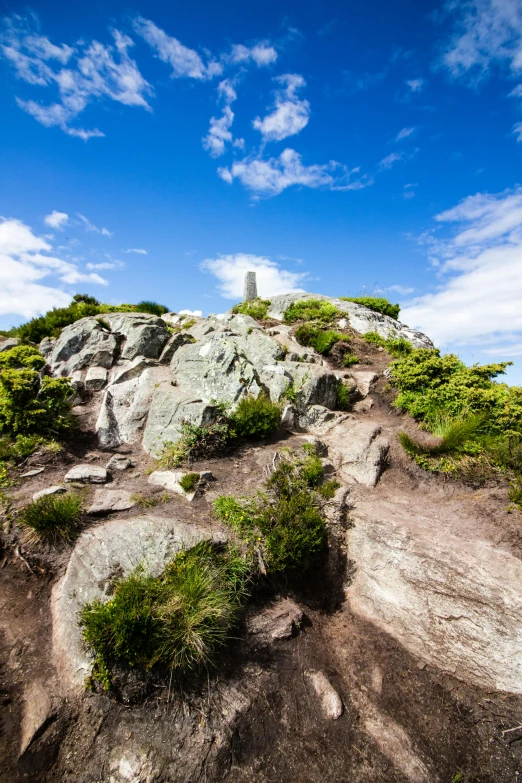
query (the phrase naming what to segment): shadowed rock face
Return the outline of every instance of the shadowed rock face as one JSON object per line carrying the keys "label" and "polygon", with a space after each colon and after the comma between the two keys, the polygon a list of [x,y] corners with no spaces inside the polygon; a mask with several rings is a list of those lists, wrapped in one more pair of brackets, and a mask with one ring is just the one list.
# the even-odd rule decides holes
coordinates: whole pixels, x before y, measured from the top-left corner
{"label": "shadowed rock face", "polygon": [[522,694],[522,603],[520,592],[522,561],[468,530],[464,532],[458,518],[430,505],[412,505],[411,498],[398,496],[395,500],[373,500],[369,498],[358,503],[351,515],[354,527],[346,534],[350,557],[357,563],[355,578],[347,593],[351,609],[390,634],[421,659],[468,682],[491,689]]}

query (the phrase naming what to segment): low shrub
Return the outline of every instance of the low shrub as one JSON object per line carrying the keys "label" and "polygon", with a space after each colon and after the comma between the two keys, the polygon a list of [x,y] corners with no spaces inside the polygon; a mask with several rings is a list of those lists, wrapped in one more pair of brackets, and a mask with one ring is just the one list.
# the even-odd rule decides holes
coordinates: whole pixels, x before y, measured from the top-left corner
{"label": "low shrub", "polygon": [[397,304],[392,304],[386,298],[361,296],[363,297],[338,297],[344,301],[348,301],[360,304],[371,310],[390,317],[397,320],[400,312],[400,306]]}
{"label": "low shrub", "polygon": [[261,394],[257,398],[252,396],[243,397],[234,412],[230,417],[231,426],[234,436],[257,439],[265,438],[279,426],[281,419],[281,407],[276,403],[272,402],[268,396]]}
{"label": "low shrub", "polygon": [[188,492],[187,493],[195,491],[199,483],[200,479],[200,474],[195,472],[191,472],[186,474],[180,479],[179,483],[184,492]]}
{"label": "low shrub", "polygon": [[250,316],[256,320],[261,321],[267,319],[267,312],[271,302],[270,300],[264,300],[258,297],[257,299],[237,304],[232,308],[231,312],[235,314],[242,314]]}
{"label": "low shrub", "polygon": [[337,389],[337,401],[336,405],[337,409],[342,410],[350,410],[352,405],[352,390],[345,384],[340,380]]}
{"label": "low shrub", "polygon": [[345,367],[349,367],[354,365],[355,364],[359,363],[359,358],[356,356],[350,353],[346,353],[343,358],[343,363]]}
{"label": "low shrub", "polygon": [[369,343],[380,346],[386,349],[391,356],[395,358],[402,358],[408,355],[412,352],[413,348],[410,342],[404,338],[384,338],[375,332],[369,332],[364,335],[364,339]]}
{"label": "low shrub", "polygon": [[110,686],[112,665],[117,662],[149,669],[158,664],[168,667],[180,677],[203,666],[212,665],[220,648],[227,643],[248,593],[250,562],[233,546],[220,548],[208,542],[203,542],[190,549],[180,552],[166,567],[161,576],[153,577],[140,567],[127,576],[115,582],[112,596],[109,601],[96,600],[85,605],[80,612],[80,623],[84,640],[96,655],[93,676],[101,680],[106,688]]}
{"label": "low shrub", "polygon": [[326,527],[319,494],[317,490],[323,478],[322,460],[309,452],[303,459],[291,451],[280,452],[279,464],[265,483],[265,489],[250,499],[239,499],[228,496],[220,496],[214,503],[214,510],[219,519],[234,529],[253,553],[257,552],[260,559],[268,573],[303,571],[326,546]]}
{"label": "low shrub", "polygon": [[38,372],[46,362],[35,348],[29,346],[21,345],[0,354],[0,435],[18,435],[55,434],[71,426],[72,420],[70,412],[70,405],[74,392],[67,378],[51,378]]}
{"label": "low shrub", "polygon": [[313,348],[322,355],[328,355],[335,344],[341,341],[348,342],[349,338],[344,334],[331,330],[326,330],[311,323],[304,323],[297,327],[295,333],[295,337],[298,343],[304,346],[308,346]]}
{"label": "low shrub", "polygon": [[331,323],[337,318],[341,317],[345,315],[327,300],[322,300],[309,299],[305,300],[299,300],[290,304],[284,313],[284,320],[288,323],[293,323],[301,321],[318,321],[325,324]]}
{"label": "low shrub", "polygon": [[196,320],[194,319],[190,319],[181,324],[181,329],[187,330],[189,329],[196,324]]}
{"label": "low shrub", "polygon": [[57,544],[61,542],[72,542],[78,534],[82,519],[82,512],[83,500],[80,494],[68,493],[64,495],[46,495],[27,505],[21,512],[19,521],[24,531],[24,538],[30,544],[44,543],[49,544]]}

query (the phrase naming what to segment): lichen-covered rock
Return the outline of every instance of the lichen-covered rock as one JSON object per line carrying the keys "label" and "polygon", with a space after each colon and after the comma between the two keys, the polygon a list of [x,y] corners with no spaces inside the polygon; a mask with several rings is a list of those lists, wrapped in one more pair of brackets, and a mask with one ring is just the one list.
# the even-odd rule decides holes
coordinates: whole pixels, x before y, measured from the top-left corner
{"label": "lichen-covered rock", "polygon": [[163,348],[170,336],[165,323],[160,317],[143,313],[112,313],[104,315],[103,319],[109,323],[113,332],[117,333],[123,337],[121,352],[121,358],[131,360],[139,356],[154,359],[159,359]]}
{"label": "lichen-covered rock", "polygon": [[20,342],[19,338],[0,338],[0,353],[11,349],[17,346]]}
{"label": "lichen-covered rock", "polygon": [[133,519],[110,521],[85,531],[78,540],[72,553],[65,575],[54,587],[52,597],[53,631],[53,648],[55,664],[64,690],[81,690],[93,662],[81,642],[81,631],[78,625],[78,612],[85,603],[97,599],[106,600],[110,597],[113,580],[119,576],[124,576],[140,565],[153,575],[159,575],[170,560],[183,548],[188,548],[203,540],[224,540],[220,535],[174,519],[145,515]]}
{"label": "lichen-covered rock", "polygon": [[68,471],[64,478],[65,482],[75,482],[95,484],[106,483],[109,477],[106,469],[100,466],[88,464],[79,464]]}
{"label": "lichen-covered rock", "polygon": [[99,391],[104,387],[107,381],[108,373],[107,369],[102,367],[92,366],[88,368],[85,379],[85,388],[90,391]]}
{"label": "lichen-covered rock", "polygon": [[134,507],[137,503],[132,498],[132,493],[126,490],[120,489],[96,489],[93,502],[89,508],[87,513],[91,515],[98,515],[127,510]]}
{"label": "lichen-covered rock", "polygon": [[269,318],[282,321],[284,317],[284,313],[291,303],[299,300],[316,299],[327,300],[339,310],[347,314],[349,326],[359,333],[376,332],[384,338],[404,338],[416,348],[432,348],[433,344],[427,336],[420,332],[414,330],[392,318],[373,311],[363,305],[317,294],[303,293],[277,295],[271,298],[271,303],[267,314]]}
{"label": "lichen-covered rock", "polygon": [[355,482],[368,487],[375,486],[385,466],[389,448],[389,441],[380,435],[381,430],[379,426],[372,422],[348,420],[331,430],[326,439],[329,449],[329,453],[341,478],[349,483]]}
{"label": "lichen-covered rock", "polygon": [[103,327],[95,317],[88,317],[79,320],[63,329],[60,335],[54,342],[47,359],[53,374],[59,376],[70,376],[74,371],[91,366],[99,366],[107,369],[112,367],[118,346],[118,339],[116,335],[109,332]]}

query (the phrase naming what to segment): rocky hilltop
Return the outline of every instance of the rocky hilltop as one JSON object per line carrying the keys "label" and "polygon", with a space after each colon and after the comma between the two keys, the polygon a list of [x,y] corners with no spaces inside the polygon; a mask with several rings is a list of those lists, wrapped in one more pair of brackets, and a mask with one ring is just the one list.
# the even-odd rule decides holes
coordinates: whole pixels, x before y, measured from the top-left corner
{"label": "rocky hilltop", "polygon": [[[11,469],[4,510],[1,676],[4,697],[2,781],[68,781],[76,783],[147,783],[211,781],[374,781],[378,783],[507,783],[518,779],[522,741],[522,545],[519,510],[509,505],[505,479],[477,481],[423,469],[397,442],[398,433],[423,438],[414,419],[395,405],[391,350],[434,349],[428,337],[363,304],[311,294],[273,296],[258,319],[240,311],[200,318],[128,312],[110,312],[81,318],[38,346],[45,361],[40,377],[71,379],[76,429],[64,438],[62,450],[41,447]],[[140,569],[158,579],[178,555],[206,544],[220,548],[237,541],[254,554],[257,576],[231,638],[214,666],[182,678],[154,667],[114,665],[108,691],[78,619],[86,605],[101,606],[112,600],[118,582]],[[257,544],[216,512],[221,497],[240,498],[242,513],[254,513],[245,499],[268,486],[282,464],[298,472],[305,463],[319,470],[313,505],[325,523],[325,547],[297,571],[271,568],[269,538]],[[29,544],[17,520],[35,498],[70,495],[71,486],[83,505],[82,525],[70,542],[57,546]],[[331,304],[332,346],[319,352],[285,315],[294,304],[304,302]],[[277,414],[278,427],[256,439],[231,429],[242,400],[269,400]],[[229,427],[222,449],[181,453],[188,432],[218,432]],[[12,351],[17,340],[0,343],[0,352]]]}

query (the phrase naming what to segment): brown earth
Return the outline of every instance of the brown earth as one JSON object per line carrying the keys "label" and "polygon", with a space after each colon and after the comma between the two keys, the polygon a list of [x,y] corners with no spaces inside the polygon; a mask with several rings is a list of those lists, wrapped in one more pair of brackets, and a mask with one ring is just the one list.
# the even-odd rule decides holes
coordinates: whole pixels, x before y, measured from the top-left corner
{"label": "brown earth", "polygon": [[[419,780],[433,783],[515,783],[522,773],[522,730],[502,733],[522,723],[522,698],[474,688],[419,662],[389,636],[349,612],[343,602],[343,585],[351,565],[340,536],[332,537],[329,562],[319,564],[298,583],[275,581],[260,587],[248,612],[256,612],[277,596],[291,596],[303,609],[309,621],[294,639],[256,646],[244,627],[223,656],[217,671],[193,682],[175,683],[160,673],[145,681],[122,671],[117,694],[90,693],[68,700],[60,697],[52,661],[49,600],[52,586],[65,570],[70,550],[27,549],[15,526],[3,533],[0,560],[0,685],[2,712],[0,728],[0,780],[4,783],[63,781],[67,783],[192,783],[196,781],[334,783],[406,783]],[[507,487],[495,481],[478,488],[425,473],[405,456],[394,438],[400,429],[416,433],[416,424],[390,407],[390,393],[382,373],[389,359],[385,352],[352,337],[352,350],[361,357],[360,370],[373,370],[380,375],[372,396],[373,407],[359,416],[378,422],[392,443],[389,465],[376,489],[352,488],[351,503],[370,492],[374,503],[398,495],[411,497],[411,503],[439,505],[443,514],[458,506],[461,523],[482,527],[484,537],[522,557],[520,512],[508,513]],[[242,447],[218,459],[195,462],[194,470],[211,470],[217,479],[191,505],[178,495],[155,507],[152,513],[215,526],[208,501],[219,494],[244,494],[259,488],[277,447],[298,445],[300,436],[286,435],[258,445]],[[22,507],[37,490],[61,481],[71,465],[82,461],[104,466],[111,454],[99,450],[86,432],[78,432],[60,455],[35,454],[15,470],[17,475],[37,466],[45,466],[44,473],[18,481],[11,494],[14,509]],[[57,691],[46,720],[20,759],[24,690],[36,680]],[[129,454],[136,467],[114,474],[110,486],[158,497],[163,491],[147,484],[147,471],[155,462],[137,449],[118,449]],[[305,673],[311,669],[324,672],[343,700],[344,714],[336,721],[324,718]],[[137,759],[137,773],[125,772],[121,758]],[[118,515],[124,520],[142,512],[137,507]],[[84,407],[84,430],[88,429],[91,409]],[[98,525],[98,519],[86,518],[85,525]],[[95,488],[85,488],[87,503]]]}

